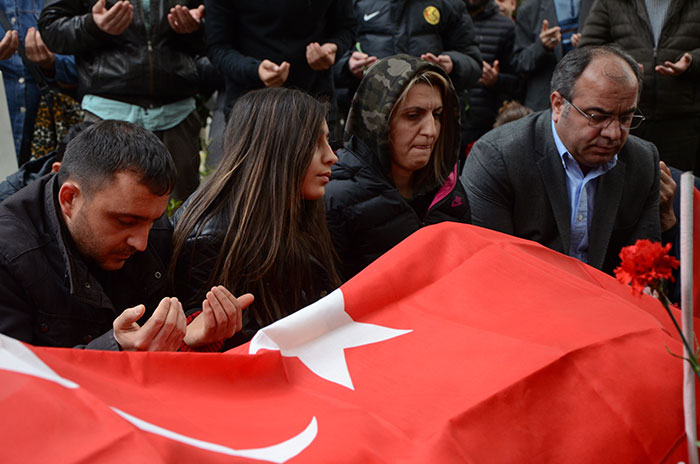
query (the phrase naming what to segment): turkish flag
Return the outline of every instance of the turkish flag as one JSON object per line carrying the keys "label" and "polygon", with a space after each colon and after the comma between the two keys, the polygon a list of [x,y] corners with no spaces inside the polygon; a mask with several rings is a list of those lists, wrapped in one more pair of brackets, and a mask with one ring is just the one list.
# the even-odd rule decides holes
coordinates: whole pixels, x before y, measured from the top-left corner
{"label": "turkish flag", "polygon": [[301,463],[338,462],[478,463],[547,462],[676,462],[686,458],[682,403],[682,361],[668,353],[682,353],[681,343],[659,302],[648,296],[636,296],[614,279],[582,263],[531,242],[473,226],[443,223],[415,233],[329,296],[260,331],[250,343],[226,353],[122,353],[29,347],[6,337],[0,339],[0,410],[1,462],[280,462]]}

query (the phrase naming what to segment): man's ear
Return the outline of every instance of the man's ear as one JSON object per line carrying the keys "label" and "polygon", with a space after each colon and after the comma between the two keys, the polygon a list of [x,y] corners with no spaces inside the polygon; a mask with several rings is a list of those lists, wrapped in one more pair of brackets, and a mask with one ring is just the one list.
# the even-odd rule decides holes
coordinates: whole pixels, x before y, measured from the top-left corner
{"label": "man's ear", "polygon": [[562,115],[565,107],[565,102],[562,96],[558,91],[553,91],[550,96],[550,100],[552,112],[552,118],[556,124],[559,119]]}
{"label": "man's ear", "polygon": [[79,185],[75,182],[71,180],[68,180],[60,187],[58,195],[58,200],[62,211],[65,217],[71,219],[76,212],[82,199],[82,192]]}

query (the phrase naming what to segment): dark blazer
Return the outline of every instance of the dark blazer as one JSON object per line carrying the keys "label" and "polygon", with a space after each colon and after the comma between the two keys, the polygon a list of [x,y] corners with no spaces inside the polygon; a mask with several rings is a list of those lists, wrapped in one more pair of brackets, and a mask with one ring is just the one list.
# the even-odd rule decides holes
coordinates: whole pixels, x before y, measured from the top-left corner
{"label": "dark blazer", "polygon": [[[190,8],[198,8],[202,0],[184,0],[175,2],[160,0],[150,2],[147,34],[144,11],[140,2],[132,2],[134,9],[133,17],[127,29],[117,36],[102,31],[96,24],[91,10],[97,0],[46,0],[38,21],[38,27],[47,46],[55,53],[75,55],[78,78],[78,93],[81,97],[88,93],[146,107],[159,106],[194,96],[199,78],[195,62],[195,55],[204,53],[203,33],[201,29],[190,34],[176,34],[166,20],[170,10],[177,3]],[[111,0],[106,2],[109,9],[115,2]]]}
{"label": "dark blazer", "polygon": [[[570,236],[570,209],[564,169],[553,139],[550,110],[533,114],[490,131],[475,144],[467,159],[461,180],[466,188],[472,216],[472,223],[520,237],[536,241],[559,252],[569,254]],[[589,264],[610,274],[619,261],[618,255],[621,248],[643,238],[660,241],[660,232],[658,202],[659,186],[659,155],[656,146],[631,135],[618,155],[617,165],[598,179],[594,210],[589,238]]]}

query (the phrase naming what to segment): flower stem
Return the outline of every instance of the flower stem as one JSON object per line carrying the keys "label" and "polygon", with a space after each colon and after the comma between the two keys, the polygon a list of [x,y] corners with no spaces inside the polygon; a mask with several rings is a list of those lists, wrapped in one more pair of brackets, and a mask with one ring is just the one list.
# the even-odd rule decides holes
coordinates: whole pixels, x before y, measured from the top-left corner
{"label": "flower stem", "polygon": [[694,351],[691,347],[683,334],[682,330],[672,313],[670,309],[669,301],[665,294],[659,291],[658,293],[659,299],[672,321],[677,331],[680,336],[685,347],[688,353],[688,357],[687,360],[691,365],[699,381],[700,381],[700,365]]}

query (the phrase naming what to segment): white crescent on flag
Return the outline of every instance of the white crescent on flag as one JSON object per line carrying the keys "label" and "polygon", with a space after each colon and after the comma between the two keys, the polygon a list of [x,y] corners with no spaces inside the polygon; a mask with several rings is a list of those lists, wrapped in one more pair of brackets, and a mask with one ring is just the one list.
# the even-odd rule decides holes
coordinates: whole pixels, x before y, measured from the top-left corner
{"label": "white crescent on flag", "polygon": [[[317,436],[318,429],[317,418],[313,417],[307,427],[299,434],[283,442],[263,448],[247,449],[238,450],[218,444],[192,438],[150,423],[111,406],[111,410],[141,430],[151,433],[198,448],[226,455],[248,458],[277,463],[283,463],[295,457],[311,444]],[[0,369],[16,372],[37,377],[54,382],[66,388],[73,389],[81,388],[78,384],[62,377],[54,371],[22,343],[0,333]]]}

